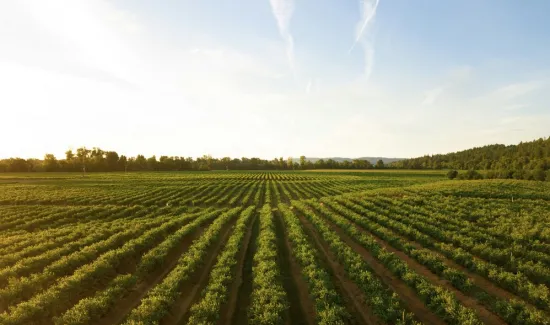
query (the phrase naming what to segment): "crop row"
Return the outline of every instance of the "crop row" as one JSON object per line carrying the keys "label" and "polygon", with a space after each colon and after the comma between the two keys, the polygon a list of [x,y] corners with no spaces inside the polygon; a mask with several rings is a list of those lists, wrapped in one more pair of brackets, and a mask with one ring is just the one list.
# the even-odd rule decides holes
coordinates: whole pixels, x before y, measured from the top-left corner
{"label": "crop row", "polygon": [[301,267],[301,273],[307,282],[309,294],[313,299],[315,304],[317,324],[324,325],[344,325],[349,317],[347,313],[342,299],[336,290],[327,271],[321,265],[319,258],[316,254],[314,249],[309,242],[299,220],[286,205],[279,203],[278,208],[284,220],[286,232],[292,247],[291,253]]}
{"label": "crop row", "polygon": [[130,313],[127,318],[126,324],[134,324],[138,323],[151,324],[158,324],[163,317],[167,315],[178,297],[183,293],[181,291],[184,284],[200,266],[207,254],[208,248],[219,239],[220,234],[224,226],[242,210],[241,208],[234,208],[218,217],[209,227],[193,244],[183,256],[179,259],[175,268],[157,285],[148,292],[146,297],[142,299],[140,305],[133,309]]}
{"label": "crop row", "polygon": [[204,224],[210,221],[219,215],[219,211],[214,211],[202,214],[164,239],[164,241],[154,248],[150,250],[142,257],[133,274],[121,274],[111,281],[103,291],[100,291],[93,296],[82,299],[77,304],[67,311],[60,317],[55,320],[57,324],[86,324],[98,320],[116,305],[117,301],[129,295],[133,287],[138,283],[143,281],[156,270],[164,268],[168,254],[176,249],[181,243],[184,238],[194,232]]}
{"label": "crop row", "polygon": [[367,263],[365,263],[360,255],[343,242],[339,235],[334,232],[326,223],[323,219],[318,216],[308,207],[299,201],[293,201],[292,206],[296,208],[311,222],[337,258],[339,263],[343,265],[348,277],[359,286],[366,296],[365,303],[371,307],[374,314],[384,321],[396,324],[410,324],[414,323],[413,315],[404,310],[401,302],[396,294],[384,286],[380,280],[376,277]]}
{"label": "crop row", "polygon": [[[462,247],[457,247],[439,230],[432,226],[426,226],[423,222],[417,221],[409,215],[405,217],[397,213],[389,214],[391,217],[386,217],[388,224],[392,224],[404,225],[409,229],[407,234],[411,239],[416,240],[427,247],[432,247],[436,249],[459,264],[487,278],[496,284],[522,297],[540,307],[547,309],[550,296],[549,288],[546,285],[533,283],[531,277],[520,272],[511,272],[503,267],[479,258],[467,250]],[[353,203],[363,207],[363,211],[369,216],[376,219],[382,219],[380,215],[369,214],[369,211],[380,213],[381,210],[370,204],[366,204],[362,201],[350,198]],[[532,271],[536,272],[537,268]]]}
{"label": "crop row", "polygon": [[191,307],[188,324],[216,324],[220,317],[222,304],[227,303],[229,292],[229,286],[235,279],[236,267],[238,263],[238,255],[242,248],[249,226],[255,211],[255,206],[250,206],[241,213],[234,230],[220,255],[217,260],[216,264],[211,272],[208,284],[203,292],[201,300]]}
{"label": "crop row", "polygon": [[254,263],[252,271],[253,275],[253,290],[251,296],[251,303],[249,309],[249,324],[273,325],[284,323],[284,313],[288,306],[288,300],[281,281],[280,269],[278,265],[277,248],[277,243],[275,230],[274,217],[270,205],[265,204],[260,211],[260,226],[259,235],[257,239],[257,249],[254,255]]}
{"label": "crop row", "polygon": [[504,241],[487,235],[484,228],[473,226],[465,221],[459,222],[457,218],[453,218],[447,215],[443,215],[436,211],[430,211],[422,215],[416,211],[416,207],[406,205],[398,206],[385,198],[371,202],[392,212],[401,213],[405,212],[428,225],[441,229],[445,237],[454,244],[459,245],[483,257],[489,261],[502,266],[512,271],[521,271],[545,283],[550,284],[550,255],[528,249],[520,244],[513,241]]}
{"label": "crop row", "polygon": [[[93,262],[82,266],[75,270],[71,275],[63,276],[49,272],[38,273],[38,280],[34,277],[29,278],[30,282],[43,283],[46,276],[46,283],[55,279],[55,283],[42,292],[38,293],[28,300],[11,307],[5,312],[0,315],[0,322],[4,324],[24,324],[39,319],[46,319],[58,314],[69,307],[72,301],[92,288],[96,287],[116,276],[120,267],[128,261],[140,256],[158,244],[164,238],[175,230],[196,217],[197,216],[185,216],[175,217],[164,223],[159,227],[148,230],[140,236],[125,242],[123,246],[115,249],[110,249],[99,256],[95,249],[90,249],[87,255],[83,250],[70,256],[79,264],[82,259]],[[63,259],[55,266],[62,275],[68,269],[73,269],[69,259]],[[34,283],[26,288],[31,290],[35,287]],[[9,286],[10,291],[20,288]],[[120,236],[115,242],[120,243]],[[9,303],[14,299],[7,299]]]}
{"label": "crop row", "polygon": [[435,274],[447,280],[456,288],[467,294],[471,294],[477,299],[485,304],[494,312],[509,322],[518,324],[524,322],[527,324],[543,324],[544,317],[543,313],[529,308],[523,303],[519,301],[510,301],[494,296],[490,295],[481,288],[477,286],[462,272],[446,265],[445,261],[437,255],[426,249],[418,248],[396,235],[388,229],[360,215],[330,199],[326,199],[322,201],[329,207],[336,212],[371,232],[414,259],[425,266]]}

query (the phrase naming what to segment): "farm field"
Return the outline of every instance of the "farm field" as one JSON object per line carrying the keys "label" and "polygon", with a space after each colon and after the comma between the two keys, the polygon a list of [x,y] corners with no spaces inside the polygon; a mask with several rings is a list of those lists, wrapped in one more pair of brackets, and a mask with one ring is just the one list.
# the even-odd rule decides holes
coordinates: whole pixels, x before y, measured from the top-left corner
{"label": "farm field", "polygon": [[550,324],[550,183],[511,180],[447,181],[444,172],[345,171],[278,172],[274,171],[218,172],[92,173],[28,173],[0,174],[0,324]]}

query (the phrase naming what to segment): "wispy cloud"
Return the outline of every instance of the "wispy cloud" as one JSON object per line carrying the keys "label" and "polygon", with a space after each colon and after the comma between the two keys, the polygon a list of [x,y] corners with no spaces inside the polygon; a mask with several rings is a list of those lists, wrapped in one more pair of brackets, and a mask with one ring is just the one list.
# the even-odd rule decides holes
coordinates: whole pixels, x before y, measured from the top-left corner
{"label": "wispy cloud", "polygon": [[310,94],[312,86],[312,79],[309,79],[309,80],[306,86],[306,94]]}
{"label": "wispy cloud", "polygon": [[295,68],[294,51],[294,43],[292,35],[290,31],[290,21],[292,17],[294,10],[294,0],[270,0],[270,2],[275,19],[276,19],[279,32],[285,43],[286,47],[286,52],[290,67],[294,76],[296,76]]}
{"label": "wispy cloud", "polygon": [[452,95],[453,91],[454,91],[469,80],[473,73],[473,67],[467,65],[463,65],[451,68],[443,80],[439,80],[438,84],[424,92],[424,98],[420,105],[424,106],[430,106],[441,100],[441,97],[448,95]]}
{"label": "wispy cloud", "polygon": [[379,0],[363,0],[361,3],[361,20],[359,21],[355,40],[349,51],[350,53],[356,45],[362,38],[365,33],[370,22],[374,19],[379,2]]}
{"label": "wispy cloud", "polygon": [[443,93],[445,87],[441,86],[432,89],[425,92],[425,96],[423,101],[422,104],[424,106],[428,106],[434,104],[439,96]]}
{"label": "wispy cloud", "polygon": [[374,61],[375,51],[371,39],[369,39],[369,28],[374,20],[377,10],[379,4],[379,0],[363,0],[360,5],[361,15],[361,19],[357,25],[356,36],[354,42],[348,52],[350,54],[358,43],[362,45],[365,57],[365,76],[367,81],[371,74],[374,66]]}
{"label": "wispy cloud", "polygon": [[534,91],[541,89],[544,83],[537,81],[532,81],[530,82],[516,83],[505,86],[498,89],[492,94],[497,97],[501,97],[507,99],[511,99],[523,96]]}

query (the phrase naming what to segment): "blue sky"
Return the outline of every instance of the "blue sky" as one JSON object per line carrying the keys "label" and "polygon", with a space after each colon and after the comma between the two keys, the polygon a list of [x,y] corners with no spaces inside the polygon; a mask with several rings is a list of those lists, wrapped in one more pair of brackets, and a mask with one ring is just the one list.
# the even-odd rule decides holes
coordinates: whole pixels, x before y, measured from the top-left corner
{"label": "blue sky", "polygon": [[354,0],[130,1],[12,0],[0,2],[0,113],[2,118],[0,156],[40,157],[47,151],[60,157],[67,148],[96,146],[126,154],[201,156],[256,156],[264,158],[295,156],[378,156],[407,157],[454,151],[492,143],[516,143],[549,136],[550,110],[547,93],[550,87],[550,22],[545,15],[550,11],[550,1],[469,0],[465,1]]}

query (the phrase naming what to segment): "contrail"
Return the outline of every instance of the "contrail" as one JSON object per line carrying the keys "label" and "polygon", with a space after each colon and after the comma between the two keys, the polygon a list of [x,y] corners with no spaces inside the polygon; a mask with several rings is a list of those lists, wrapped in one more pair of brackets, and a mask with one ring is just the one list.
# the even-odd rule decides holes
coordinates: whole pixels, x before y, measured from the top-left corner
{"label": "contrail", "polygon": [[294,44],[292,35],[289,28],[290,23],[294,10],[294,0],[270,0],[271,5],[273,14],[277,22],[279,32],[286,46],[286,52],[290,67],[295,78],[296,76],[294,62]]}
{"label": "contrail", "polygon": [[380,0],[362,0],[362,18],[360,22],[361,26],[357,33],[356,38],[353,44],[347,53],[351,53],[355,46],[359,42],[363,35],[367,27],[374,17],[375,17],[377,8]]}

